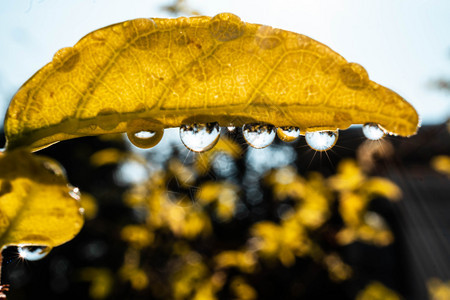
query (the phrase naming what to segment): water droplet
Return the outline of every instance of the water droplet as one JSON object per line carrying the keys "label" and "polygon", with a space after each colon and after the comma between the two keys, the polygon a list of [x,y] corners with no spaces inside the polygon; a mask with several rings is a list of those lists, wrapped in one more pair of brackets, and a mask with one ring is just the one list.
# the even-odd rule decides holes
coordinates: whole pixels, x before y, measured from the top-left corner
{"label": "water droplet", "polygon": [[364,125],[362,129],[363,133],[367,139],[372,140],[378,140],[384,137],[386,133],[385,132],[378,124],[372,123],[368,123]]}
{"label": "water droplet", "polygon": [[80,191],[78,187],[72,187],[70,184],[69,186],[70,190],[69,191],[69,195],[76,200],[80,200],[81,199],[81,195]]}
{"label": "water droplet", "polygon": [[196,152],[203,152],[208,150],[215,146],[219,139],[220,133],[220,128],[218,122],[201,124],[182,125],[180,128],[180,136],[181,140],[186,147],[190,150]]}
{"label": "water droplet", "polygon": [[132,120],[127,123],[127,135],[131,143],[137,147],[145,149],[150,148],[155,146],[159,143],[162,138],[164,134],[164,130],[163,125],[154,120],[148,119],[135,119],[137,120]]}
{"label": "water droplet", "polygon": [[290,126],[288,127],[281,127],[277,129],[277,134],[280,139],[285,142],[291,142],[297,139],[300,135],[300,129],[297,127]]}
{"label": "water droplet", "polygon": [[57,51],[54,56],[52,62],[54,68],[58,71],[64,72],[68,72],[72,70],[77,64],[79,62],[80,56],[80,52],[76,49],[72,47],[66,47]]}
{"label": "water droplet", "polygon": [[106,131],[110,131],[116,128],[120,122],[120,114],[115,110],[111,108],[106,108],[101,110],[100,110],[97,115],[98,120],[99,118],[99,122],[98,126],[102,129]]}
{"label": "water droplet", "polygon": [[156,131],[149,130],[145,130],[134,132],[127,132],[127,135],[131,143],[137,147],[145,149],[154,147],[155,146],[159,143],[162,138],[164,133],[164,129],[160,128],[162,129],[160,129]]}
{"label": "water droplet", "polygon": [[35,261],[39,260],[43,258],[49,254],[52,248],[47,246],[33,245],[19,245],[17,249],[18,249],[18,253],[21,258],[31,261]]}
{"label": "water droplet", "polygon": [[49,158],[45,158],[41,157],[43,158],[39,158],[43,167],[51,173],[56,176],[66,178],[66,172],[62,166],[56,161]]}
{"label": "water droplet", "polygon": [[273,141],[275,137],[275,128],[273,125],[265,124],[261,124],[255,123],[257,124],[245,124],[242,129],[244,138],[251,147],[259,149],[264,148],[270,145]]}
{"label": "water droplet", "polygon": [[219,41],[224,42],[230,41],[236,39],[240,37],[244,34],[246,25],[239,17],[233,14],[229,13],[221,13],[211,18],[209,25],[209,29],[212,37]]}
{"label": "water droplet", "polygon": [[336,144],[338,137],[338,132],[337,130],[335,131],[320,131],[306,132],[305,137],[307,144],[313,149],[317,151],[325,151],[330,149]]}

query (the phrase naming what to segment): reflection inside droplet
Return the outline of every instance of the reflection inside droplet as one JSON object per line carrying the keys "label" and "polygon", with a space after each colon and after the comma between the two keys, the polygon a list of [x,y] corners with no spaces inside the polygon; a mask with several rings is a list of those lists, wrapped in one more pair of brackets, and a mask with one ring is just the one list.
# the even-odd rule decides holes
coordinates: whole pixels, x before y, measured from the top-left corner
{"label": "reflection inside droplet", "polygon": [[245,124],[242,129],[244,138],[251,147],[259,149],[264,148],[270,145],[273,141],[275,137],[275,128],[273,125],[261,123],[263,124]]}
{"label": "reflection inside droplet", "polygon": [[236,127],[234,126],[228,126],[227,128],[229,132],[233,132],[234,131]]}
{"label": "reflection inside droplet", "polygon": [[338,132],[337,130],[335,131],[320,131],[306,132],[305,137],[307,144],[313,149],[317,151],[325,151],[330,149],[336,144],[338,137]]}
{"label": "reflection inside droplet", "polygon": [[291,142],[297,139],[300,135],[300,129],[297,127],[290,126],[288,127],[281,127],[277,129],[277,134],[280,139],[285,142]]}
{"label": "reflection inside droplet", "polygon": [[364,125],[362,129],[363,133],[367,139],[372,140],[378,140],[384,137],[385,136],[385,132],[378,124],[374,123],[368,123]]}
{"label": "reflection inside droplet", "polygon": [[17,249],[18,251],[19,257],[31,261],[35,261],[39,260],[43,258],[49,254],[52,248],[47,246],[29,245],[19,245]]}
{"label": "reflection inside droplet", "polygon": [[190,150],[196,152],[203,152],[209,150],[215,146],[219,139],[220,133],[220,128],[218,122],[213,122],[215,123],[198,124],[182,125],[180,128],[180,136],[181,140],[186,147]]}

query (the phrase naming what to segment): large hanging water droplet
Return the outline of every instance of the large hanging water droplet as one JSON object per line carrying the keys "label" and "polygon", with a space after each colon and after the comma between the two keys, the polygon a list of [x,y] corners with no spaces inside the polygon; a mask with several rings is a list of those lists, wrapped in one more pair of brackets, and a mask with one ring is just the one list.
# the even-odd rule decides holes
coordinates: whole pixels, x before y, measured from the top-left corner
{"label": "large hanging water droplet", "polygon": [[215,146],[219,139],[220,133],[220,128],[218,122],[212,122],[214,123],[183,125],[180,128],[180,136],[181,140],[186,147],[190,150],[196,152],[203,152],[209,150]]}
{"label": "large hanging water droplet", "polygon": [[255,123],[257,124],[245,124],[242,129],[244,138],[251,147],[259,149],[264,148],[270,145],[273,141],[275,137],[275,126],[268,124],[261,124]]}
{"label": "large hanging water droplet", "polygon": [[280,139],[285,142],[291,142],[297,139],[300,135],[300,129],[297,127],[290,126],[288,127],[281,127],[277,129],[277,134]]}
{"label": "large hanging water droplet", "polygon": [[43,258],[49,254],[52,248],[47,246],[29,245],[19,245],[17,249],[18,249],[18,253],[21,258],[31,261],[35,261],[39,260]]}
{"label": "large hanging water droplet", "polygon": [[336,144],[338,137],[338,132],[337,130],[335,131],[320,131],[306,132],[305,137],[307,144],[313,149],[317,151],[325,151],[330,149]]}
{"label": "large hanging water droplet", "polygon": [[378,140],[384,137],[386,133],[385,132],[378,124],[374,123],[368,123],[364,125],[362,129],[363,133],[367,139],[372,140]]}

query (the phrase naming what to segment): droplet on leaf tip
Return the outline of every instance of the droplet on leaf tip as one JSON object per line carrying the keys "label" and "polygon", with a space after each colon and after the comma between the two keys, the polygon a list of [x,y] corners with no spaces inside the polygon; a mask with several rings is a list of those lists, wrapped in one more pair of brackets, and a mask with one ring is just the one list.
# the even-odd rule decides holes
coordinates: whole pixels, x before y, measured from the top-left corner
{"label": "droplet on leaf tip", "polygon": [[180,136],[181,140],[186,147],[190,150],[196,152],[204,152],[214,147],[218,141],[220,136],[220,128],[218,122],[212,122],[214,123],[196,124],[184,125],[180,126]]}
{"label": "droplet on leaf tip", "polygon": [[259,149],[264,148],[270,145],[273,141],[276,135],[274,126],[269,124],[261,124],[255,123],[257,124],[245,124],[242,129],[244,138],[249,145],[254,148]]}
{"label": "droplet on leaf tip", "polygon": [[39,260],[43,258],[49,254],[52,248],[48,246],[34,245],[19,245],[17,249],[18,249],[18,253],[21,258],[31,261],[35,261]]}
{"label": "droplet on leaf tip", "polygon": [[325,151],[330,149],[336,144],[338,137],[338,132],[337,130],[335,131],[318,131],[306,132],[305,137],[307,144],[313,149],[317,151]]}

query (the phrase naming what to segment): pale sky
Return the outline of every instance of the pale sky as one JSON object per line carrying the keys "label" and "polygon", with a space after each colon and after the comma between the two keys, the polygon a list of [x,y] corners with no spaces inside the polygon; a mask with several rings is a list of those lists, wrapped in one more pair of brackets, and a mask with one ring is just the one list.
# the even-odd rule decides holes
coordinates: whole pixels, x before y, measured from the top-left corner
{"label": "pale sky", "polygon": [[[450,116],[450,95],[430,88],[430,82],[440,77],[450,78],[450,0],[309,0],[254,0],[250,1],[240,0],[217,1],[205,0],[186,0],[191,7],[206,15],[214,15],[220,12],[233,12],[247,22],[264,24],[304,34],[329,46],[349,61],[356,62],[365,67],[371,79],[396,91],[416,108],[425,124],[441,122]],[[0,119],[1,123],[10,98],[21,85],[39,69],[51,60],[55,52],[60,48],[73,45],[86,34],[98,28],[129,19],[141,17],[174,17],[160,7],[174,3],[166,0],[39,0],[0,0]]]}

